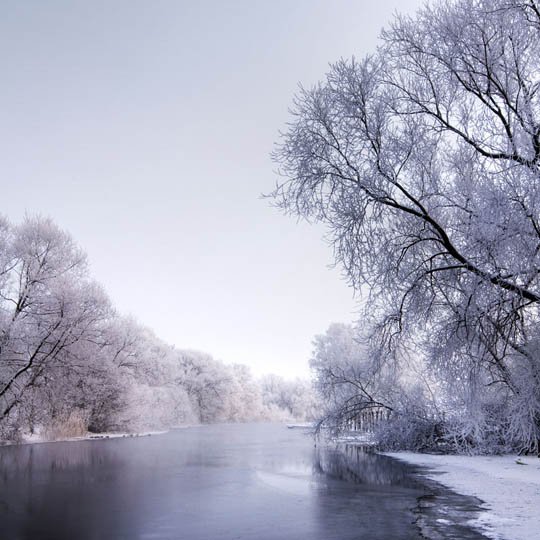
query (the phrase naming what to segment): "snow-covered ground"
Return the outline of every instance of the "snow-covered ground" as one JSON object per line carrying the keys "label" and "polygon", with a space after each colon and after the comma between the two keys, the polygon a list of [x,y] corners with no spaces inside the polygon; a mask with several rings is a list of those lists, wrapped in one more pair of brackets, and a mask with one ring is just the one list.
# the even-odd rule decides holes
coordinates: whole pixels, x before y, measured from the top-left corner
{"label": "snow-covered ground", "polygon": [[17,443],[0,441],[0,446],[8,446],[24,444],[31,444],[55,442],[64,442],[90,440],[99,440],[116,438],[135,437],[139,437],[155,435],[166,433],[168,431],[148,431],[146,432],[138,432],[134,433],[128,432],[114,432],[94,433],[90,433],[80,436],[68,437],[52,439],[46,438],[38,434],[30,435],[25,436],[22,441]]}
{"label": "snow-covered ground", "polygon": [[337,443],[348,444],[364,446],[376,446],[377,441],[371,433],[349,432],[351,433],[345,433],[339,436],[331,438]]}
{"label": "snow-covered ground", "polygon": [[312,422],[304,422],[302,423],[288,423],[287,422],[286,427],[290,429],[313,429],[314,427],[314,423]]}
{"label": "snow-covered ground", "polygon": [[141,437],[164,434],[172,430],[185,429],[199,426],[199,424],[185,424],[172,426],[164,430],[159,430],[135,432],[112,432],[92,433],[88,432],[81,436],[50,438],[37,431],[33,434],[25,434],[20,442],[0,441],[0,446],[10,446],[24,444],[79,441],[88,440],[98,440],[118,438],[122,438]]}
{"label": "snow-covered ground", "polygon": [[499,456],[463,456],[433,455],[402,452],[385,454],[414,464],[429,468],[428,476],[461,494],[474,496],[484,501],[485,510],[473,524],[488,536],[495,539],[514,540],[529,540],[540,539],[540,459],[535,457]]}

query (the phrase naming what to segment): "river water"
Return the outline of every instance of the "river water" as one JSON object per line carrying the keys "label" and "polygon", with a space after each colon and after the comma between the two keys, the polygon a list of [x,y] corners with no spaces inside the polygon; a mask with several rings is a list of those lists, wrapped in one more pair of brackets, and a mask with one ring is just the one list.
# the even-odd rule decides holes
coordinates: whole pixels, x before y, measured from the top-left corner
{"label": "river water", "polygon": [[302,430],[271,424],[208,425],[176,430],[166,434],[144,437],[0,447],[0,540],[143,540],[234,540],[398,540],[426,538],[419,531],[430,538],[483,539],[466,524],[478,511],[477,501],[456,495],[433,484],[426,484],[413,468],[387,457],[374,454],[355,446],[335,447],[318,444]]}

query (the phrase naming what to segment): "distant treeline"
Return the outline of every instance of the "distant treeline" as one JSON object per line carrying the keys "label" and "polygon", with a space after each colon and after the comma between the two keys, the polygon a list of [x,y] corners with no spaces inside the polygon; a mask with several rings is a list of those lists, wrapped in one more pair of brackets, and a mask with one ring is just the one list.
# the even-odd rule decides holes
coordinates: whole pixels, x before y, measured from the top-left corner
{"label": "distant treeline", "polygon": [[147,328],[117,313],[101,286],[91,279],[85,254],[67,233],[59,229],[50,219],[27,218],[18,226],[0,218],[0,441],[21,440],[32,435],[50,439],[115,430],[157,429],[190,423],[205,423],[231,421],[306,419],[313,415],[314,403],[309,383],[300,380],[288,381],[272,374],[256,381],[245,365],[227,365],[202,352],[178,349],[163,342]]}

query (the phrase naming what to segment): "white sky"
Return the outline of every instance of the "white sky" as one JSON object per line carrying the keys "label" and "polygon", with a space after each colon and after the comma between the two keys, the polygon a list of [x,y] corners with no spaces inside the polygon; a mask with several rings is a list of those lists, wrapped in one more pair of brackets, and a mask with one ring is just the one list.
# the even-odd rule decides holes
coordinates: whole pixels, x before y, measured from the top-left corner
{"label": "white sky", "polygon": [[332,250],[322,242],[323,229],[285,218],[258,195],[271,190],[276,180],[269,154],[287,118],[287,109],[299,82],[309,87],[326,73],[328,62],[353,55],[360,57],[374,49],[378,33],[396,10],[412,12],[420,5],[420,0],[280,0],[182,1],[96,0],[90,1],[12,0],[0,2],[0,63],[3,84],[0,92],[1,211],[15,222],[32,213],[50,216],[73,236],[88,253],[94,277],[104,285],[120,312],[131,314],[165,340],[178,346],[204,350],[225,361],[249,364],[255,373],[274,372],[287,376],[306,375],[313,335],[324,332],[331,322],[351,322],[355,317],[356,305],[338,270],[331,270]]}

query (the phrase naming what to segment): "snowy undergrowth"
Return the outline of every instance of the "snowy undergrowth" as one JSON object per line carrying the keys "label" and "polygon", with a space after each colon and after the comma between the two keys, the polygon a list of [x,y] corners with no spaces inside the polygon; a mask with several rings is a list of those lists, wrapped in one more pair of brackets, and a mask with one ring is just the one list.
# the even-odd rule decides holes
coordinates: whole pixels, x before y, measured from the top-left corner
{"label": "snowy undergrowth", "polygon": [[426,476],[462,494],[477,497],[484,502],[484,511],[470,524],[480,529],[489,537],[498,540],[531,540],[538,537],[540,527],[540,459],[533,457],[499,456],[465,456],[420,454],[407,452],[385,453],[386,455],[427,468]]}

